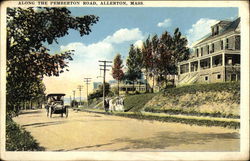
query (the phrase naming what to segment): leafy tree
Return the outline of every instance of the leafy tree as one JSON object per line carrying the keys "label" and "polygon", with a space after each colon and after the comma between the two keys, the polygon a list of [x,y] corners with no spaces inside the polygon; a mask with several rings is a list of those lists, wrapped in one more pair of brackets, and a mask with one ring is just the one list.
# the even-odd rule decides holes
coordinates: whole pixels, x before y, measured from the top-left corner
{"label": "leafy tree", "polygon": [[[100,98],[98,97],[103,97],[103,84],[101,84],[95,92],[94,92],[89,95],[89,99]],[[111,91],[110,90],[110,84],[105,82],[105,96],[109,95]]]}
{"label": "leafy tree", "polygon": [[119,82],[123,79],[124,75],[124,73],[122,69],[123,68],[121,56],[120,54],[117,54],[114,59],[114,63],[112,69],[112,74],[113,78],[117,80],[118,84],[117,83],[118,87],[118,97],[119,95]]}
{"label": "leafy tree", "polygon": [[134,84],[136,80],[141,78],[142,74],[141,68],[142,66],[141,62],[142,58],[141,51],[136,49],[133,44],[130,47],[129,53],[128,56],[126,63],[128,69],[125,75],[126,79],[132,82],[133,82],[133,87],[134,89]]}
{"label": "leafy tree", "polygon": [[68,29],[73,29],[79,31],[81,36],[88,35],[91,31],[90,27],[98,21],[98,17],[92,15],[88,15],[80,17],[73,17],[67,8],[37,8],[36,10],[33,8],[8,8],[7,11],[7,88],[7,109],[12,110],[20,105],[25,96],[30,98],[37,94],[36,90],[30,87],[33,83],[38,84],[42,80],[43,76],[59,76],[68,65],[68,60],[72,60],[73,51],[67,51],[57,54],[51,54],[45,44],[58,43],[57,39],[68,34]]}
{"label": "leafy tree", "polygon": [[162,82],[164,79],[166,86],[168,81],[167,75],[176,75],[177,73],[177,63],[184,60],[188,59],[189,53],[189,49],[185,46],[187,46],[187,39],[182,36],[181,33],[177,27],[174,32],[173,36],[171,36],[166,30],[159,38],[155,34],[150,40],[150,35],[147,39],[143,44],[142,52],[143,58],[143,67],[145,71],[146,75],[146,80],[148,76],[153,77],[153,85],[154,87],[154,82],[156,76],[158,81],[158,82]]}
{"label": "leafy tree", "polygon": [[176,75],[177,73],[177,66],[178,62],[185,60],[187,60],[189,55],[189,50],[187,46],[187,39],[181,35],[181,33],[177,27],[174,32],[174,35],[172,36],[167,32],[165,32],[162,34],[158,48],[159,52],[159,59],[157,59],[157,68],[160,73],[160,77],[165,77],[166,84],[167,86],[167,81],[168,81],[166,76],[169,75]]}
{"label": "leafy tree", "polygon": [[151,70],[152,70],[154,61],[153,62],[152,46],[151,48],[152,44],[150,39],[150,35],[146,40],[147,41],[143,42],[142,51],[142,66],[145,70],[144,71],[146,78],[146,92],[148,92],[148,77]]}
{"label": "leafy tree", "polygon": [[173,65],[172,54],[173,41],[171,36],[168,32],[164,32],[161,36],[159,41],[158,48],[158,53],[156,63],[157,61],[156,66],[158,74],[158,79],[161,83],[162,80],[165,80],[166,82],[165,83],[167,84],[167,75],[171,74],[171,70]]}

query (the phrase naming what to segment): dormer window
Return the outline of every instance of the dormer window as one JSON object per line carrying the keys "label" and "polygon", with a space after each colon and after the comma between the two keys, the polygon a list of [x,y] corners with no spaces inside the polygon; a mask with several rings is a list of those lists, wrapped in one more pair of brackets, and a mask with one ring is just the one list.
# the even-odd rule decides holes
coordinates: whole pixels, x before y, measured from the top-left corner
{"label": "dormer window", "polygon": [[219,26],[217,24],[216,29],[216,34],[214,35],[218,35],[219,33]]}
{"label": "dormer window", "polygon": [[218,25],[213,27],[212,28],[212,36],[220,34],[219,33],[219,26]]}

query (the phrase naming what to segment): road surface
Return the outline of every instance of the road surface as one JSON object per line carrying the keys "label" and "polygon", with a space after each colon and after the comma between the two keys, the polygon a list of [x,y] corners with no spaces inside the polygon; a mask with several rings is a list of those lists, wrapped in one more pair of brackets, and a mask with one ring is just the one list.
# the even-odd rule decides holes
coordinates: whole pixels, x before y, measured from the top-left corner
{"label": "road surface", "polygon": [[51,118],[47,118],[45,109],[38,109],[40,110],[22,111],[24,112],[13,120],[19,124],[32,134],[38,143],[48,151],[131,151],[179,151],[181,152],[186,151],[190,152],[197,151],[239,151],[240,145],[239,130],[229,129],[218,127],[209,127],[193,126],[177,123],[165,123],[157,121],[153,121],[139,120],[122,117],[107,115],[82,112],[77,112],[70,110],[68,118],[61,118],[60,115],[56,114]]}

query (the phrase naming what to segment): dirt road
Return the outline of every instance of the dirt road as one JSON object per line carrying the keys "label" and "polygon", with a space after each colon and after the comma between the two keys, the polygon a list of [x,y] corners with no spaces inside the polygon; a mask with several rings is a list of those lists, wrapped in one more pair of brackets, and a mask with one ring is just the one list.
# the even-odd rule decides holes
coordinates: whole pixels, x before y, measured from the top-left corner
{"label": "dirt road", "polygon": [[106,115],[81,112],[77,112],[70,110],[68,118],[61,118],[60,115],[53,115],[53,118],[47,118],[45,110],[39,110],[25,111],[18,117],[14,118],[15,121],[31,133],[38,142],[48,151],[74,151],[78,150],[87,151],[190,151],[239,151],[240,143],[239,134],[239,130],[228,129],[217,127],[208,127],[192,126],[184,124],[174,123],[166,123],[155,121],[145,121],[121,117]]}

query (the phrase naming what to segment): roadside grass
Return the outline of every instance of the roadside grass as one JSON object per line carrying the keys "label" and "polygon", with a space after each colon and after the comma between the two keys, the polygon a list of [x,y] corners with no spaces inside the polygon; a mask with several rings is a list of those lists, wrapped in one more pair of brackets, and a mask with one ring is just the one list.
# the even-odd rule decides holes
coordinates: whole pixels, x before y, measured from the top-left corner
{"label": "roadside grass", "polygon": [[139,112],[143,108],[145,104],[155,96],[158,94],[152,93],[147,93],[145,94],[129,95],[126,96],[124,102],[124,107],[125,111]]}
{"label": "roadside grass", "polygon": [[217,126],[227,128],[235,129],[239,129],[240,127],[240,123],[239,119],[218,118],[208,117],[187,116],[179,115],[174,115],[154,113],[140,112],[117,112],[107,113],[103,111],[105,110],[95,109],[86,109],[82,111],[93,113],[97,113],[111,115],[124,117],[136,119],[141,120],[152,120],[164,122],[171,122],[187,124],[191,125],[206,126],[210,127],[211,126]]}
{"label": "roadside grass", "polygon": [[199,116],[223,117],[230,118],[240,118],[240,82],[227,82],[225,83],[201,84],[196,84],[192,85],[166,89],[161,93],[156,96],[152,99],[144,106],[144,110],[148,112],[152,112],[174,114],[179,114]]}
{"label": "roadside grass", "polygon": [[6,151],[42,151],[46,150],[44,148],[39,146],[39,145],[36,141],[31,135],[31,134],[17,124],[9,117],[7,117],[6,122]]}

